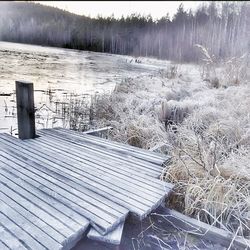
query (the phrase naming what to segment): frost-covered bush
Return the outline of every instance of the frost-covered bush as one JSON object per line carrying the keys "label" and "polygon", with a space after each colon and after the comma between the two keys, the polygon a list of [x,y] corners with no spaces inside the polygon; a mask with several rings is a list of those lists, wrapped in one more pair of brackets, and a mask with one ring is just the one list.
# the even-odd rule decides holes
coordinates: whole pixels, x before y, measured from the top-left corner
{"label": "frost-covered bush", "polygon": [[247,83],[250,77],[250,57],[248,53],[246,53],[240,57],[234,57],[228,60],[224,63],[224,67],[222,69],[221,76],[222,80],[221,80],[223,85],[225,86],[236,85]]}
{"label": "frost-covered bush", "polygon": [[178,76],[178,65],[173,65],[171,64],[167,66],[166,69],[163,68],[159,70],[159,76],[162,78],[174,79],[175,78]]}
{"label": "frost-covered bush", "polygon": [[[172,79],[162,77],[159,72],[154,75],[142,75],[135,78],[126,79],[116,86],[115,90],[110,96],[104,95],[92,100],[96,128],[110,125],[114,127],[110,139],[147,149],[161,145],[167,148],[167,152],[173,157],[170,165],[166,165],[162,174],[162,179],[175,184],[174,191],[168,200],[168,205],[174,208],[203,221],[245,237],[249,237],[250,193],[250,113],[250,88],[248,75],[246,81],[239,84],[228,84],[226,88],[211,88],[201,78],[198,68],[192,65],[182,65],[178,70],[178,76]],[[226,68],[221,68],[215,72],[223,72]],[[224,76],[218,75],[218,79],[225,79]]]}
{"label": "frost-covered bush", "polygon": [[[170,198],[168,205],[180,210],[187,214],[197,218],[203,221],[246,237],[250,237],[249,233],[250,211],[249,201],[250,197],[250,118],[250,85],[244,85],[242,86],[232,86],[225,89],[220,89],[212,91],[207,91],[214,96],[195,108],[195,112],[192,112],[182,123],[177,126],[177,131],[168,130],[168,142],[172,148],[172,163],[166,167],[161,178],[171,182],[176,183],[175,191]],[[197,100],[199,93],[195,94]],[[204,91],[199,95],[204,96]]]}
{"label": "frost-covered bush", "polygon": [[201,76],[203,80],[209,83],[209,86],[214,87],[212,88],[227,87],[233,85],[245,84],[249,80],[250,74],[250,54],[246,53],[239,57],[234,57],[224,60],[220,60],[210,53],[208,49],[201,45],[197,44],[195,46],[199,49],[203,57],[202,62]]}
{"label": "frost-covered bush", "polygon": [[170,125],[176,125],[182,123],[187,116],[193,111],[195,105],[194,104],[187,101],[180,102],[172,100],[171,100],[167,102],[162,102],[161,108],[159,111],[159,120],[165,124],[165,127],[168,127]]}
{"label": "frost-covered bush", "polygon": [[[101,98],[95,103],[96,111],[96,118],[97,126],[103,126],[110,125],[114,127],[111,137],[114,140],[127,143],[131,145],[148,149],[155,146],[167,136],[165,127],[169,124],[181,123],[185,117],[192,112],[194,105],[189,99],[184,100],[190,96],[193,89],[197,89],[193,85],[178,78],[174,79],[163,79],[157,74],[153,76],[141,76],[133,79],[129,78],[125,79],[115,87],[115,89],[111,96]],[[101,112],[102,108],[105,112]],[[167,103],[167,109],[165,103]]]}
{"label": "frost-covered bush", "polygon": [[[179,77],[175,79],[164,79],[163,83],[161,77],[143,77],[128,81],[123,87],[133,91],[127,92],[117,92],[112,95],[112,100],[116,107],[116,112],[120,114],[119,119],[113,122],[114,130],[112,139],[127,143],[144,148],[152,147],[161,143],[165,144],[172,156],[172,163],[166,167],[162,174],[162,178],[175,184],[175,192],[171,195],[168,205],[196,218],[239,235],[249,236],[249,218],[250,208],[249,204],[250,194],[250,168],[249,164],[250,132],[250,115],[249,111],[250,101],[250,85],[230,85],[226,88],[210,88],[200,80],[198,70],[190,75],[191,81],[184,81]],[[144,90],[145,84],[151,91]],[[120,104],[118,100],[123,100]]]}

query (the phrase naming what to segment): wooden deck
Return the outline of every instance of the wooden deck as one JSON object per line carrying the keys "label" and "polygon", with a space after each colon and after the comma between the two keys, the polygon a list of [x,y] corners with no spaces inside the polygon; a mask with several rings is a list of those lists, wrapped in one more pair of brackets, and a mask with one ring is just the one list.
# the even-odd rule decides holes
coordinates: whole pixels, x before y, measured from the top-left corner
{"label": "wooden deck", "polygon": [[119,238],[128,213],[141,219],[145,218],[151,211],[159,206],[173,185],[157,180],[162,170],[162,163],[169,158],[159,154],[99,138],[94,136],[59,128],[39,130],[37,139],[20,140],[7,134],[0,134],[0,249],[69,249],[79,241],[86,230],[92,227],[88,235],[93,238],[109,236],[110,240],[117,230]]}

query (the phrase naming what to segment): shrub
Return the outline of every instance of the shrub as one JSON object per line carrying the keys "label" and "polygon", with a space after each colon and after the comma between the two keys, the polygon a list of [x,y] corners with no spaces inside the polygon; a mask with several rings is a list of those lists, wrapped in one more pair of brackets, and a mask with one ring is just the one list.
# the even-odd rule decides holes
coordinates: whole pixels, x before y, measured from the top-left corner
{"label": "shrub", "polygon": [[233,85],[237,85],[246,83],[249,79],[250,73],[250,67],[249,53],[245,53],[245,54],[239,57],[233,57],[229,59],[221,60],[217,59],[213,54],[212,56],[208,49],[201,45],[197,44],[195,46],[200,50],[203,57],[202,61],[203,61],[202,67],[201,76],[203,80],[208,82],[212,88],[227,87]]}

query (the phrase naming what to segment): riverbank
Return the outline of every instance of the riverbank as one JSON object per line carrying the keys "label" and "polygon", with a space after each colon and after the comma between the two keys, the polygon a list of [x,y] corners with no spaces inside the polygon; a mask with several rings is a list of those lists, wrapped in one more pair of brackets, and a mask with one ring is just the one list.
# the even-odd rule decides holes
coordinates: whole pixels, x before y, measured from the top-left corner
{"label": "riverbank", "polygon": [[218,68],[217,78],[219,83],[215,83],[215,78],[209,79],[204,79],[201,66],[191,65],[170,65],[165,70],[146,76],[141,76],[126,79],[117,85],[112,95],[99,97],[94,103],[97,124],[98,128],[109,125],[114,128],[110,139],[148,149],[160,145],[163,153],[169,153],[172,157],[172,162],[167,166],[162,174],[162,179],[175,183],[175,191],[172,195],[167,205],[183,213],[200,220],[249,239],[249,216],[250,208],[249,204],[250,156],[250,116],[248,108],[250,104],[250,91],[249,78],[238,82],[228,78],[224,75],[228,68]]}

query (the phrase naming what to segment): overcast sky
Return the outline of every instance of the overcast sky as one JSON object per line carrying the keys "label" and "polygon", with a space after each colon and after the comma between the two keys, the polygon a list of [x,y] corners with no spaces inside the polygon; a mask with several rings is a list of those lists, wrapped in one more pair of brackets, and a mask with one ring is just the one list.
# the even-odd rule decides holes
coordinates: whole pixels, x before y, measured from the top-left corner
{"label": "overcast sky", "polygon": [[35,1],[42,4],[56,7],[78,14],[93,17],[95,17],[99,14],[105,17],[109,16],[113,14],[116,18],[120,18],[122,15],[126,16],[135,13],[146,14],[144,15],[150,14],[155,19],[160,18],[168,13],[169,13],[171,18],[173,14],[175,14],[178,7],[182,2],[185,9],[195,9],[202,1],[140,1]]}

